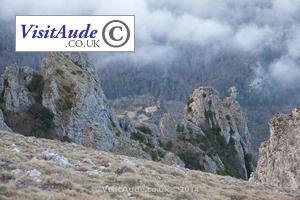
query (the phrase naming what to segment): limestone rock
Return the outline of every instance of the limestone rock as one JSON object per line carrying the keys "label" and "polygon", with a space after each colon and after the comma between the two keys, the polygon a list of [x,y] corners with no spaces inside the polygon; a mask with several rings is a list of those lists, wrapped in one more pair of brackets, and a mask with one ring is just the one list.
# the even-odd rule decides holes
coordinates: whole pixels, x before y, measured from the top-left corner
{"label": "limestone rock", "polygon": [[43,174],[39,171],[35,169],[34,169],[32,170],[31,170],[25,173],[29,176],[32,177],[38,177],[42,175]]}
{"label": "limestone rock", "polygon": [[252,170],[252,163],[245,163],[246,156],[250,155],[249,149],[251,146],[249,132],[246,118],[239,104],[236,100],[237,95],[237,91],[235,87],[229,88],[230,96],[222,100],[220,99],[217,91],[212,88],[206,87],[200,87],[193,92],[188,101],[186,108],[186,120],[201,128],[206,136],[209,138],[207,134],[220,134],[225,140],[227,144],[226,148],[230,149],[232,145],[234,149],[230,155],[231,159],[230,161],[234,167],[238,170],[242,177],[247,178]]}
{"label": "limestone rock", "polygon": [[128,134],[136,131],[135,128],[127,114],[125,114],[123,118],[119,118],[119,123],[122,130],[124,130],[127,137],[130,137],[130,134]]}
{"label": "limestone rock", "polygon": [[179,159],[179,157],[175,155],[175,154],[171,152],[167,152],[164,157],[161,161],[163,163],[169,165],[175,165],[181,167],[185,167],[185,165],[183,161]]}
{"label": "limestone rock", "polygon": [[86,146],[96,148],[100,148],[109,150],[112,149],[116,142],[115,138],[113,137],[114,135],[115,134],[107,130],[107,128],[101,124],[99,123],[93,122],[95,123],[91,122],[88,121],[84,130],[83,129],[83,134],[85,134],[83,144]]}
{"label": "limestone rock", "polygon": [[170,113],[165,113],[161,118],[158,125],[159,131],[159,135],[170,140],[176,138],[176,132],[177,124],[176,120],[172,117]]}
{"label": "limestone rock", "polygon": [[290,115],[281,114],[277,114],[274,118],[269,121],[270,133],[270,137],[268,141],[263,142],[260,148],[259,153],[259,157],[258,161],[257,168],[251,180],[255,182],[266,183],[272,185],[291,189],[296,190],[300,190],[300,117],[300,108],[295,108]]}
{"label": "limestone rock", "polygon": [[8,131],[12,131],[7,125],[4,121],[4,119],[2,111],[0,109],[0,130]]}
{"label": "limestone rock", "polygon": [[56,132],[63,138],[65,137],[79,144],[83,144],[104,150],[111,150],[116,141],[114,136],[116,132],[122,133],[119,124],[110,108],[106,103],[106,99],[101,88],[99,80],[95,69],[86,56],[86,55],[78,53],[50,53],[43,63],[42,68],[42,74],[44,78],[45,84],[43,92],[43,105],[54,113],[54,121],[56,125]]}
{"label": "limestone rock", "polygon": [[216,174],[217,174],[217,173],[219,169],[217,163],[211,158],[207,155],[204,156],[203,165],[205,170],[211,173]]}
{"label": "limestone rock", "polygon": [[[39,137],[46,137],[85,145],[85,146],[107,151],[113,151],[121,154],[137,156],[143,158],[151,159],[153,156],[150,155],[152,151],[157,152],[156,148],[158,144],[157,136],[158,128],[151,124],[147,125],[155,133],[151,139],[151,148],[141,148],[142,141],[135,141],[139,138],[131,139],[132,134],[137,132],[134,125],[127,116],[118,120],[110,107],[102,90],[98,76],[94,66],[90,62],[88,58],[85,54],[77,53],[49,53],[43,62],[40,73],[36,72],[32,69],[28,67],[8,66],[0,79],[1,105],[5,111],[4,119],[10,125],[12,129],[25,135],[33,135]],[[0,129],[11,131],[4,121],[2,113],[0,113]],[[178,164],[180,159],[174,155],[174,163],[170,162],[170,164]]]}
{"label": "limestone rock", "polygon": [[57,164],[58,165],[63,167],[70,166],[71,166],[71,164],[67,158],[63,156],[59,155],[56,153],[50,150],[47,150],[42,152],[42,158],[46,160],[51,160]]}
{"label": "limestone rock", "polygon": [[34,71],[32,68],[26,66],[22,67],[20,67],[16,65],[12,65],[7,67],[1,77],[0,81],[1,99],[4,103],[5,101],[5,109],[10,111],[14,111],[15,112],[23,110],[31,106],[34,100],[34,98],[30,93],[30,92],[27,87],[27,86],[31,81],[33,77]]}

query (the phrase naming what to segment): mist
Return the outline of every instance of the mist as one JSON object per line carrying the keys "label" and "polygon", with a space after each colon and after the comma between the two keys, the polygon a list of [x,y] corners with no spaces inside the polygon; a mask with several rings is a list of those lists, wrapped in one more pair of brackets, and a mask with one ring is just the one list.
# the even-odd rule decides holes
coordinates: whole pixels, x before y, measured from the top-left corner
{"label": "mist", "polygon": [[[243,0],[203,0],[199,1],[189,0],[162,0],[158,1],[150,0],[88,0],[84,1],[76,0],[71,1],[57,0],[48,1],[32,0],[0,0],[1,10],[0,17],[2,21],[10,22],[13,27],[14,15],[69,15],[73,14],[80,15],[136,15],[136,51],[132,53],[97,53],[92,55],[98,68],[125,63],[141,67],[153,65],[166,68],[172,67],[181,60],[186,60],[184,49],[198,49],[194,57],[206,56],[207,60],[214,60],[224,51],[229,51],[236,55],[248,55],[256,59],[252,67],[254,72],[257,76],[253,78],[251,86],[260,87],[256,80],[272,80],[279,83],[285,87],[291,87],[299,82],[300,70],[300,0],[253,0],[249,1]],[[201,63],[195,62],[191,65],[201,65]]]}

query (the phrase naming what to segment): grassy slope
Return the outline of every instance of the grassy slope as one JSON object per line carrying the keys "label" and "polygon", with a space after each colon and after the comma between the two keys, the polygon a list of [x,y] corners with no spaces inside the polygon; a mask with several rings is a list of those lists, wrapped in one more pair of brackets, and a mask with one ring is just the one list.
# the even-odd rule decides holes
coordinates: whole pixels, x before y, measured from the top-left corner
{"label": "grassy slope", "polygon": [[[202,172],[173,167],[150,161],[136,159],[105,152],[101,152],[72,143],[63,143],[55,140],[39,139],[32,137],[27,137],[17,134],[0,131],[0,199],[84,199],[185,199],[220,199],[224,200],[229,199],[276,199],[280,200],[289,199],[299,199],[295,193],[286,193],[275,188],[265,185],[258,185],[230,177],[214,175]],[[109,186],[136,187],[143,185],[152,188],[161,188],[166,187],[170,189],[169,193],[152,192],[136,193],[112,193],[105,191],[102,187]],[[58,154],[64,156],[70,160],[71,165],[67,167],[58,166],[55,162],[44,160],[40,154],[47,149],[53,150]],[[181,186],[196,189],[194,192],[179,192],[174,189]],[[34,169],[40,171],[41,175],[37,177],[30,177],[27,172]]]}

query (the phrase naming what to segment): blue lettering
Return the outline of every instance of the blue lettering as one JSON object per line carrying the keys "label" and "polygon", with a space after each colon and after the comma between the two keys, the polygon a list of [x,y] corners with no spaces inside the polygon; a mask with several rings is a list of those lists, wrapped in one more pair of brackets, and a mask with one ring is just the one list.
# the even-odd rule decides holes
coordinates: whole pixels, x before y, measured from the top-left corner
{"label": "blue lettering", "polygon": [[47,28],[43,29],[39,28],[39,26],[37,25],[31,24],[29,28],[28,25],[23,24],[21,25],[22,29],[23,39],[25,39],[29,33],[33,39],[38,38],[36,39],[47,38],[75,38],[73,39],[80,38],[95,38],[98,31],[96,29],[92,30],[90,30],[91,28],[91,24],[86,24],[86,28],[82,29],[73,29],[67,30],[65,24],[60,27],[59,29],[49,27],[51,26],[47,24]]}
{"label": "blue lettering", "polygon": [[30,27],[28,31],[26,33],[25,28],[26,25],[24,24],[20,25],[22,26],[23,40],[25,38],[32,28],[33,26],[34,28],[34,25],[30,25]]}

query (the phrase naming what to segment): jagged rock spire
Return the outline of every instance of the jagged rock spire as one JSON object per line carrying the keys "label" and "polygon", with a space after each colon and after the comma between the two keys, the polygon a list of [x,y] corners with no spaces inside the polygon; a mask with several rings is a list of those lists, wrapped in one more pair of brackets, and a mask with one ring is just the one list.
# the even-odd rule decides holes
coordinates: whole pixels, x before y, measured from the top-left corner
{"label": "jagged rock spire", "polygon": [[[246,161],[246,156],[250,155],[249,148],[250,144],[249,139],[249,130],[248,130],[246,118],[235,98],[236,98],[237,91],[234,86],[229,89],[230,93],[230,97],[228,97],[223,100],[220,99],[217,91],[209,87],[198,87],[189,98],[185,114],[187,120],[200,127],[206,135],[213,134],[218,134],[225,139],[227,145],[224,150],[225,153],[227,147],[228,149],[233,147],[234,150],[228,156],[232,159],[228,162],[232,163],[232,166],[239,171],[243,178],[248,178],[252,170],[252,161]],[[223,161],[226,160],[224,155]]]}
{"label": "jagged rock spire", "polygon": [[115,137],[115,131],[122,132],[116,119],[113,113],[107,104],[95,69],[88,59],[86,55],[81,53],[49,53],[48,57],[43,61],[42,68],[42,73],[45,83],[43,93],[43,105],[54,113],[54,121],[56,125],[56,131],[62,138],[65,137],[77,143],[83,144],[104,150],[111,150],[116,142]]}
{"label": "jagged rock spire", "polygon": [[288,189],[299,190],[300,188],[300,119],[300,108],[295,108],[290,115],[281,114],[277,114],[274,118],[269,121],[270,133],[270,137],[268,141],[263,142],[260,148],[259,153],[259,157],[256,171],[250,181],[269,184],[275,186],[283,187]]}

